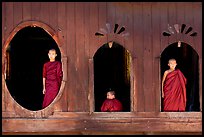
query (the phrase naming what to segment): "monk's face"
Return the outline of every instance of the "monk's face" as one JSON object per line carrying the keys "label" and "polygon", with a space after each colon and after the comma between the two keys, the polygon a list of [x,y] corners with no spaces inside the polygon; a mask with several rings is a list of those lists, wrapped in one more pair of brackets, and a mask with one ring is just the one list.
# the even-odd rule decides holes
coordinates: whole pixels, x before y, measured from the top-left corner
{"label": "monk's face", "polygon": [[168,64],[168,65],[170,68],[170,69],[174,70],[177,64],[175,60],[170,60]]}
{"label": "monk's face", "polygon": [[50,60],[53,61],[55,60],[55,58],[57,55],[55,50],[50,50],[48,54]]}
{"label": "monk's face", "polygon": [[109,92],[107,92],[107,99],[114,99],[115,97],[115,95],[114,95]]}

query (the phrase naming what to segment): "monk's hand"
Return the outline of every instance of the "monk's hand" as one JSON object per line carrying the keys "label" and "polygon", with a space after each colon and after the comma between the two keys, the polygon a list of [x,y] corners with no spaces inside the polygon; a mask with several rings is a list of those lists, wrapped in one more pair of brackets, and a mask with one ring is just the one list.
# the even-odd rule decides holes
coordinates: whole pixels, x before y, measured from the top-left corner
{"label": "monk's hand", "polygon": [[162,91],[162,98],[164,98],[164,93]]}
{"label": "monk's hand", "polygon": [[43,94],[45,94],[45,88],[43,88]]}

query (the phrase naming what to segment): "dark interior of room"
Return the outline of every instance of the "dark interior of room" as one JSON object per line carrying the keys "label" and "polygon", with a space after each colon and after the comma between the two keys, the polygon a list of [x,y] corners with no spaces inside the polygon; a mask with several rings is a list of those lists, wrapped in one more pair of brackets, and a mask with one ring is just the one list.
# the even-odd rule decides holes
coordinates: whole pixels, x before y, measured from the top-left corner
{"label": "dark interior of room", "polygon": [[[179,48],[177,42],[170,45],[162,52],[161,57],[161,80],[163,76],[165,70],[169,69],[168,62],[169,59],[171,58],[175,58],[177,62],[177,64],[176,68],[180,69],[183,73],[184,75],[187,79],[186,92],[187,98],[186,111],[200,111],[199,92],[199,67],[198,63],[199,59],[198,55],[194,49],[189,45],[185,43],[181,42],[181,46]],[[161,104],[161,110],[163,111],[162,105],[163,107],[162,101]]]}
{"label": "dark interior of room", "polygon": [[48,50],[52,48],[56,49],[58,55],[55,59],[61,61],[61,54],[57,45],[53,38],[43,29],[39,27],[33,27],[29,26],[24,28],[17,32],[13,39],[11,40],[7,50],[7,60],[9,57],[8,63],[7,74],[6,83],[9,91],[12,96],[17,102],[19,104],[25,108],[29,110],[38,110],[42,109],[43,94],[42,93],[43,85],[42,80],[42,76],[43,64],[49,60],[48,55]]}
{"label": "dark interior of room", "polygon": [[118,44],[114,42],[111,48],[109,48],[108,43],[105,44],[98,49],[94,56],[94,91],[95,105],[95,109],[96,113],[101,111],[100,109],[104,100],[106,99],[106,94],[108,90],[114,90],[116,93],[116,98],[120,100],[123,106],[123,111],[127,112],[130,111],[130,76],[127,70],[130,67],[126,64],[128,64],[130,55],[126,53],[128,53],[125,48]]}

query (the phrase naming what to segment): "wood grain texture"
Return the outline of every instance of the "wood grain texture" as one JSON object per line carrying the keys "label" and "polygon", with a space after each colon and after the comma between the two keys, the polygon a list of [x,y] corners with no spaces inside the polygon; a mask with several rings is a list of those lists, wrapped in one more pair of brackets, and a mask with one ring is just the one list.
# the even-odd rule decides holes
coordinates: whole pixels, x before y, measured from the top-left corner
{"label": "wood grain texture", "polygon": [[[32,20],[34,22],[41,22],[45,28],[49,30],[52,37],[58,40],[58,45],[61,50],[66,67],[65,78],[66,83],[59,100],[45,110],[35,112],[22,109],[11,96],[6,86],[6,82],[2,79],[2,127],[4,134],[15,133],[51,133],[60,131],[63,134],[69,133],[78,134],[98,134],[106,132],[107,134],[125,132],[138,134],[165,133],[173,132],[180,133],[198,133],[202,132],[201,128],[202,118],[202,112],[176,113],[164,113],[160,112],[160,87],[161,83],[160,64],[160,55],[170,44],[180,40],[191,45],[194,50],[199,54],[199,92],[200,106],[202,111],[202,2],[178,2],[174,3],[168,2],[96,2],[17,2],[2,2],[2,55],[9,43],[10,39],[17,32],[13,32],[18,24],[25,23]],[[94,113],[94,79],[93,57],[98,49],[104,44],[111,40],[116,41],[131,53],[132,62],[131,71],[131,112],[117,113]],[[194,31],[199,34],[195,37],[191,37],[185,34],[174,34],[169,37],[162,36],[163,31],[168,31],[168,24],[172,26],[175,24],[183,25],[192,26]],[[118,22],[119,28],[125,25],[126,31],[130,33],[126,40],[119,35],[115,36],[111,34],[100,38],[94,34],[102,28],[106,28],[106,23],[110,23],[111,27],[111,33],[113,33],[114,25]],[[3,65],[6,58],[3,56]],[[4,74],[4,68],[1,73]]]}

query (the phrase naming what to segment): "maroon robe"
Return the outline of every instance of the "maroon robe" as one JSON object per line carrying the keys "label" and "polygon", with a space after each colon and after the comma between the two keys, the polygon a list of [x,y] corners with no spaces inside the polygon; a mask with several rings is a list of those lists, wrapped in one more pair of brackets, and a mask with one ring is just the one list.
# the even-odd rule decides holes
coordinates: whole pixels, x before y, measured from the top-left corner
{"label": "maroon robe", "polygon": [[164,82],[164,88],[163,86],[164,96],[164,103],[163,101],[164,107],[164,111],[185,111],[186,103],[186,81],[187,81],[185,77],[182,72],[178,69],[167,74],[166,78]]}
{"label": "maroon robe", "polygon": [[53,61],[55,62],[46,62],[43,67],[43,78],[45,78],[45,93],[43,102],[42,107],[44,108],[50,104],[54,99],[58,93],[59,89],[60,88],[63,74],[62,70],[62,66],[61,62],[57,61]]}
{"label": "maroon robe", "polygon": [[118,111],[122,111],[122,105],[120,101],[116,99],[106,99],[103,103],[101,107],[101,111],[104,112],[111,112]]}

